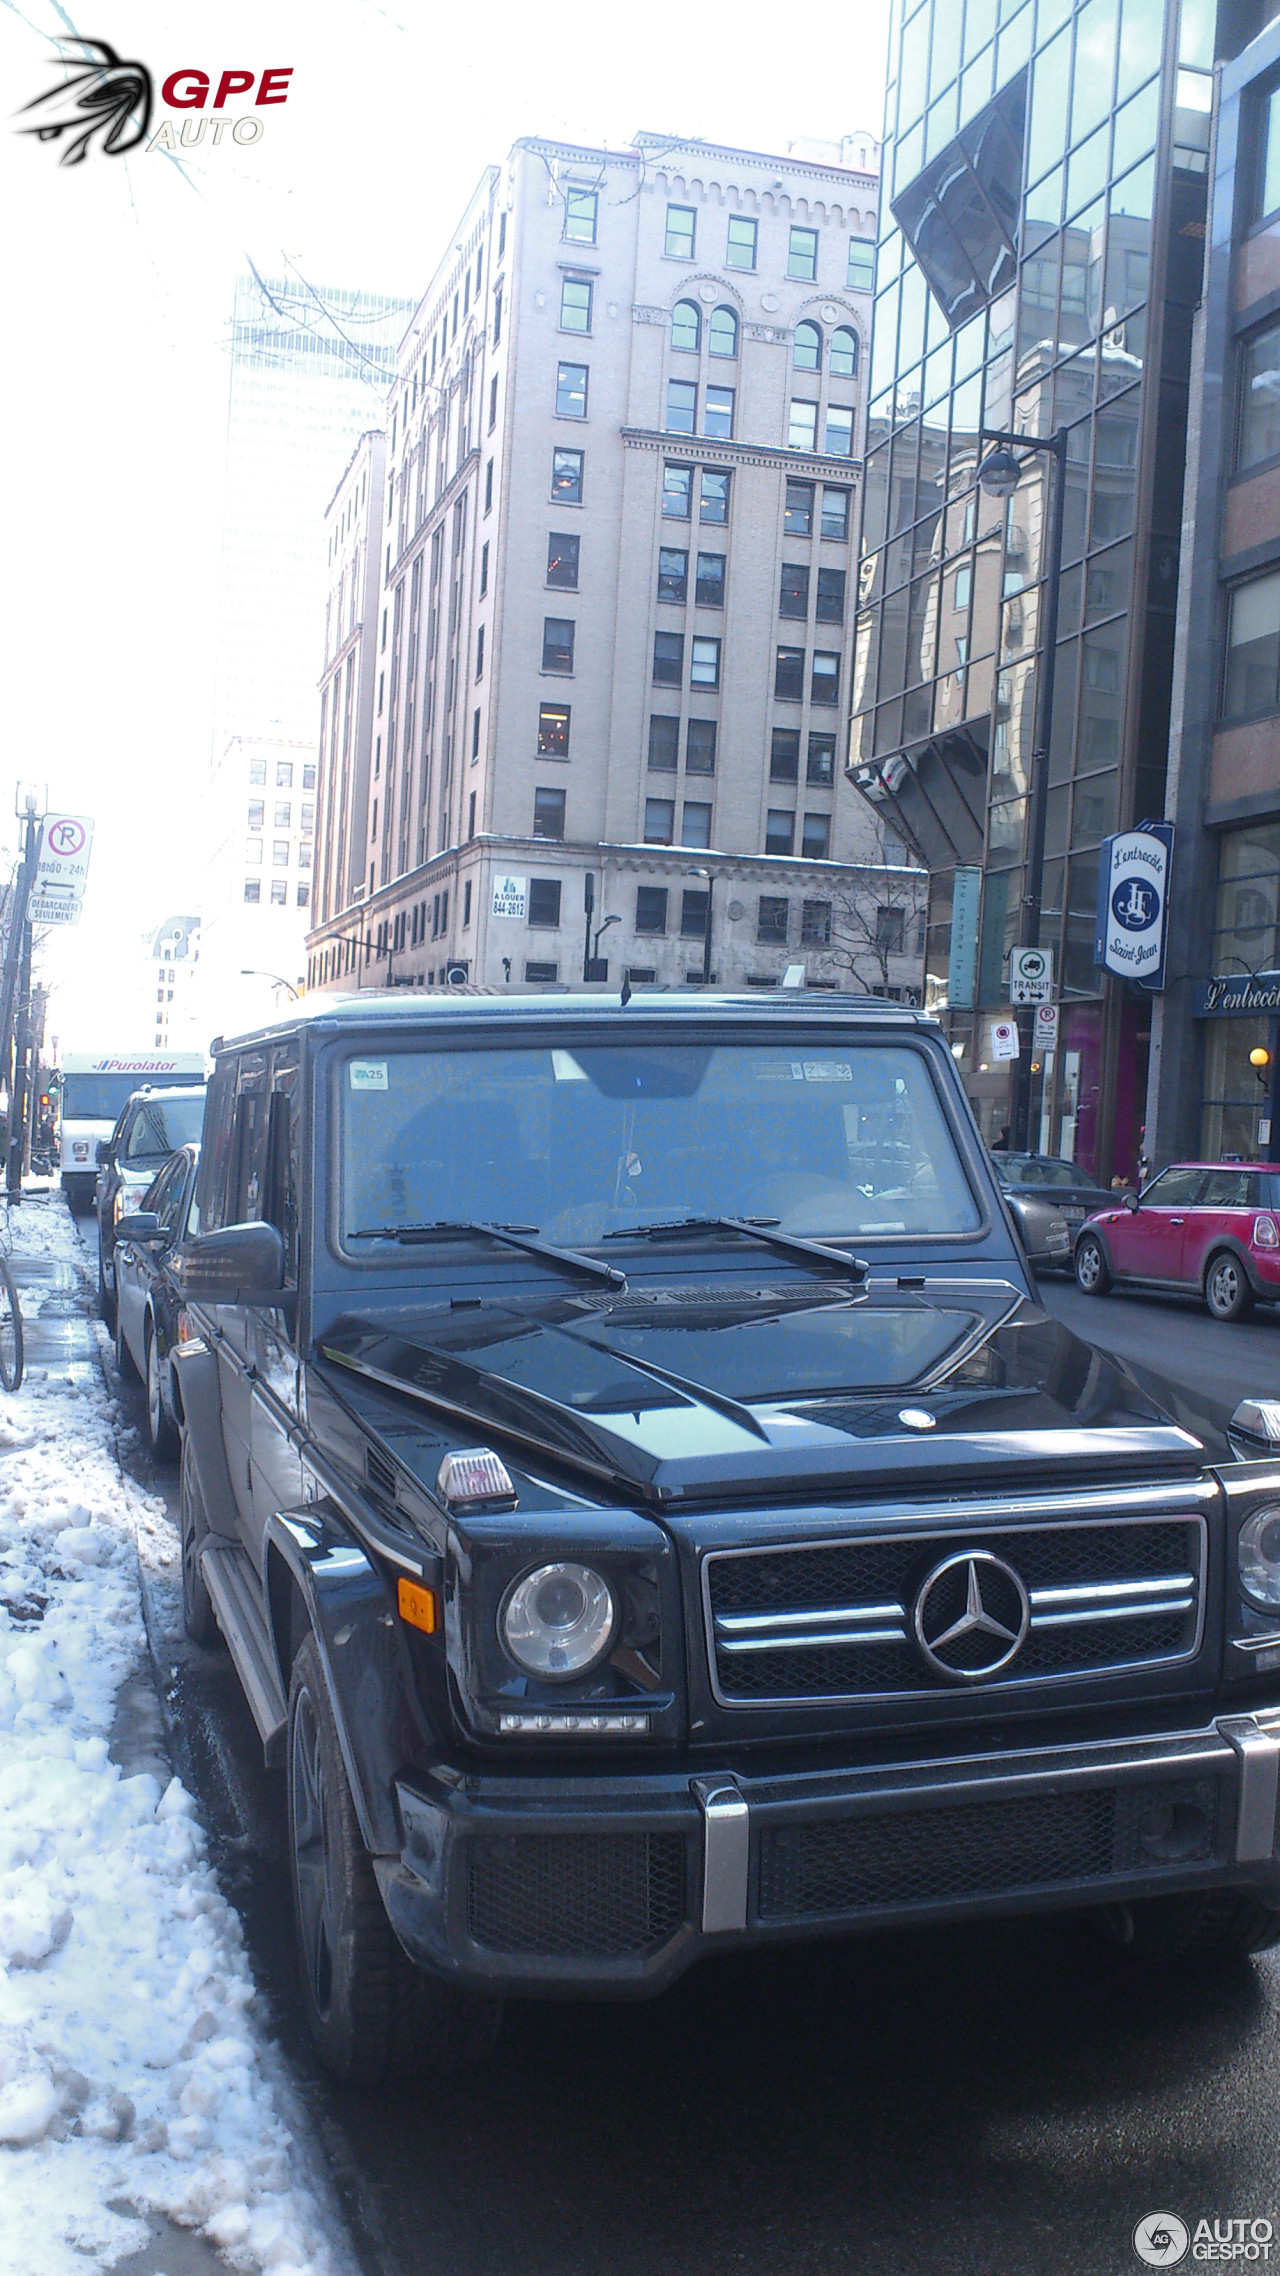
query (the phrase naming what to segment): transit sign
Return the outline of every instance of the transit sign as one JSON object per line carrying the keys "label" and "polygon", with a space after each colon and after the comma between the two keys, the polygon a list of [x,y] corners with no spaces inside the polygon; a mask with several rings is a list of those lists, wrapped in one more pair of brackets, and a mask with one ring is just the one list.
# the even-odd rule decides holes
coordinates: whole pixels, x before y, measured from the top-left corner
{"label": "transit sign", "polygon": [[1015,1005],[1038,1004],[1049,1000],[1053,992],[1053,960],[1052,951],[1035,947],[1016,947],[1010,951],[1010,1002]]}

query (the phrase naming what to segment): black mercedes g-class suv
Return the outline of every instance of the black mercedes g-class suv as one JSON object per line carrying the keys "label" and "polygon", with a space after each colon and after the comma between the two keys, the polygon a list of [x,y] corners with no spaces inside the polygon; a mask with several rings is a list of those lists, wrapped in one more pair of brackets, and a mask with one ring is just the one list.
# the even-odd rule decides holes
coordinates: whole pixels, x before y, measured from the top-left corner
{"label": "black mercedes g-class suv", "polygon": [[483,2045],[506,1993],[633,1995],[659,1991],[706,1951],[987,1911],[1090,1905],[1135,1952],[1268,1944],[1279,1936],[1280,1408],[1251,1403],[1232,1438],[1201,1429],[1045,1314],[937,1025],[902,1007],[844,997],[497,996],[320,999],[274,1027],[216,1049],[197,1190],[199,1233],[180,1246],[183,1594],[193,1636],[225,1636],[268,1755],[287,1765],[289,1840],[306,2009],[323,2058],[341,2075],[370,2078],[403,2065],[425,2035],[433,2064]]}

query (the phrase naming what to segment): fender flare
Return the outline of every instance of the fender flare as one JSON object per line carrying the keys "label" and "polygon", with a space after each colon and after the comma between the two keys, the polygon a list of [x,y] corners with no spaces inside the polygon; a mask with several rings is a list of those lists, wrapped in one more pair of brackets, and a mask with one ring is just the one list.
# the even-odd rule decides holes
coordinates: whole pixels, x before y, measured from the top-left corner
{"label": "fender flare", "polygon": [[1206,1254],[1203,1269],[1200,1276],[1200,1288],[1204,1290],[1210,1266],[1216,1257],[1224,1253],[1231,1253],[1243,1267],[1247,1281],[1255,1297],[1260,1297],[1259,1284],[1254,1275],[1246,1248],[1239,1238],[1231,1234],[1224,1234],[1214,1239]]}
{"label": "fender flare", "polygon": [[184,1434],[191,1448],[208,1524],[213,1532],[234,1539],[238,1538],[238,1512],[227,1461],[221,1425],[221,1405],[218,1358],[202,1339],[197,1338],[174,1348],[173,1359],[180,1383],[181,1418]]}

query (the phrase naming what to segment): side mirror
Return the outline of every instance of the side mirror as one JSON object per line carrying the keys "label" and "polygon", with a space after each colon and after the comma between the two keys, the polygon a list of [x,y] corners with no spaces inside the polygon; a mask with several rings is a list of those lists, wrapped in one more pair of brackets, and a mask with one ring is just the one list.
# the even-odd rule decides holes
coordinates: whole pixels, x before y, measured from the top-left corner
{"label": "side mirror", "polygon": [[96,1161],[99,1167],[106,1165],[110,1157],[110,1144],[108,1140],[98,1140],[96,1148]]}
{"label": "side mirror", "polygon": [[1274,1457],[1280,1445],[1280,1401],[1261,1398],[1247,1398],[1239,1401],[1228,1426],[1228,1433],[1235,1449],[1244,1459],[1261,1459],[1265,1454]]}
{"label": "side mirror", "polygon": [[1125,1191],[1123,1198],[1123,1206],[1131,1213],[1135,1213],[1139,1210],[1140,1204],[1138,1195],[1130,1189]]}
{"label": "side mirror", "polygon": [[138,1211],[123,1215],[116,1224],[114,1237],[117,1243],[126,1243],[132,1241],[145,1241],[157,1238],[162,1233],[161,1220],[155,1212]]}
{"label": "side mirror", "polygon": [[248,1303],[280,1300],[284,1291],[284,1247],[281,1233],[272,1224],[256,1221],[218,1229],[189,1239],[173,1254],[173,1275],[180,1297],[224,1304]]}

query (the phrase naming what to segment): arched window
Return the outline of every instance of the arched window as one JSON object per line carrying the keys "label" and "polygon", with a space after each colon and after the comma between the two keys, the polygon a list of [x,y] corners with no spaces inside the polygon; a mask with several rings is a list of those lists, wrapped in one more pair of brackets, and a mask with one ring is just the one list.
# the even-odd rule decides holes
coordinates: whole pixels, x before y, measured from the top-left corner
{"label": "arched window", "polygon": [[840,327],[832,333],[830,347],[830,369],[832,376],[854,377],[857,370],[858,342],[856,334],[850,328]]}
{"label": "arched window", "polygon": [[817,324],[809,321],[803,321],[796,326],[793,350],[793,368],[805,371],[816,371],[821,368],[822,334]]}
{"label": "arched window", "polygon": [[738,320],[734,310],[723,305],[713,311],[709,320],[709,355],[726,358],[736,358],[738,351]]}
{"label": "arched window", "polygon": [[682,299],[673,307],[671,322],[671,345],[674,350],[696,353],[699,347],[700,335],[700,312],[695,304]]}

